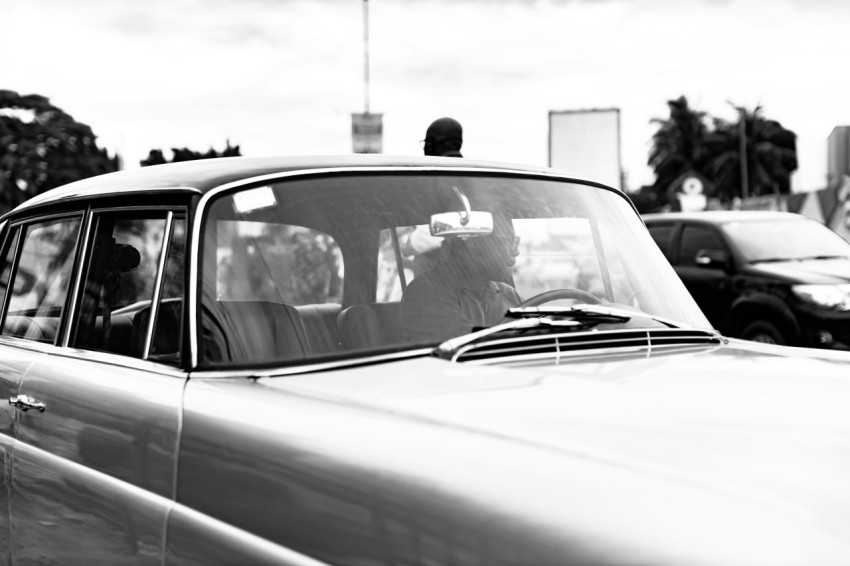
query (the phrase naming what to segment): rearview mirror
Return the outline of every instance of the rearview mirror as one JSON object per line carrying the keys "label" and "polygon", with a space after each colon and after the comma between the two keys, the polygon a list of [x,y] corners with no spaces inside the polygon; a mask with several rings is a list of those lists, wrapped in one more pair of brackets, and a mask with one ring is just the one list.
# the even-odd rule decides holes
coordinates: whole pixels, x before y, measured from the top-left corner
{"label": "rearview mirror", "polygon": [[467,212],[446,212],[432,215],[430,221],[430,235],[441,237],[470,237],[486,235],[493,232],[493,221],[491,212],[471,211]]}
{"label": "rearview mirror", "polygon": [[467,197],[456,187],[451,187],[461,202],[464,210],[457,212],[448,212],[435,214],[430,217],[430,232],[432,236],[445,237],[470,237],[486,235],[493,232],[493,220],[491,212],[472,211]]}

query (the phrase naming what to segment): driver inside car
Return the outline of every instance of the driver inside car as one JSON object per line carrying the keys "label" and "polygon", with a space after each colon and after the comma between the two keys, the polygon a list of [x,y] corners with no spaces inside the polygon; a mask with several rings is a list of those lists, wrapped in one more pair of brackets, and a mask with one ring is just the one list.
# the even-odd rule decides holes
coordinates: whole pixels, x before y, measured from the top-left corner
{"label": "driver inside car", "polygon": [[492,326],[501,322],[509,308],[516,307],[522,302],[517,292],[508,282],[513,281],[512,272],[519,250],[519,239],[515,234],[510,218],[494,214],[493,232],[487,235],[464,238],[446,238],[440,250],[440,257],[435,268],[415,278],[406,288],[402,298],[402,320],[407,340],[414,342],[426,342],[441,341],[471,332],[476,328]]}

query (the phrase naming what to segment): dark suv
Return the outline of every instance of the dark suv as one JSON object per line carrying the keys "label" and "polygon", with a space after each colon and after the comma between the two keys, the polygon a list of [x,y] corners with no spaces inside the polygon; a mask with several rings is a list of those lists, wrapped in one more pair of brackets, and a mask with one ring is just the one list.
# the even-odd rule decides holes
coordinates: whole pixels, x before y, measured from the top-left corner
{"label": "dark suv", "polygon": [[761,211],[712,211],[708,212],[653,214],[645,215],[644,220],[652,236],[714,327],[726,335],[757,341],[781,344],[850,350],[850,244],[823,224],[798,214]]}

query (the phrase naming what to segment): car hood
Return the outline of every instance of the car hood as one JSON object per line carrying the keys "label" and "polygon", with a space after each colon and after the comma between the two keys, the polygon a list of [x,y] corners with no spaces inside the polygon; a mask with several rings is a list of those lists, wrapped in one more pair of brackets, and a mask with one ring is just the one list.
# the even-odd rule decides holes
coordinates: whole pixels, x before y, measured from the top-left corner
{"label": "car hood", "polygon": [[755,274],[784,279],[794,282],[816,284],[833,284],[850,282],[850,259],[824,259],[822,260],[809,260],[762,263],[749,264],[748,269]]}
{"label": "car hood", "polygon": [[430,358],[367,366],[333,374],[270,379],[275,387],[415,419],[550,450],[581,462],[594,461],[642,477],[688,485],[712,496],[734,500],[802,524],[828,539],[850,563],[850,410],[850,355],[732,341],[721,346],[685,348],[667,353],[585,356],[577,360],[471,365]]}

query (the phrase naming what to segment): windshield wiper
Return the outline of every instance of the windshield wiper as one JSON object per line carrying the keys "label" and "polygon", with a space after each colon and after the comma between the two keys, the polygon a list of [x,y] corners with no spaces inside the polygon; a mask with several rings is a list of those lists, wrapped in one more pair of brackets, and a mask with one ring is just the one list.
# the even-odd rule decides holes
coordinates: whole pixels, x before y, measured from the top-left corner
{"label": "windshield wiper", "polygon": [[557,330],[582,330],[591,328],[601,323],[625,323],[635,317],[654,321],[670,328],[682,328],[682,326],[671,321],[643,313],[633,312],[628,310],[598,305],[582,304],[568,307],[520,307],[510,308],[504,316],[517,319],[444,341],[434,352],[439,354],[450,353],[464,346],[504,333],[531,329],[550,328]]}

